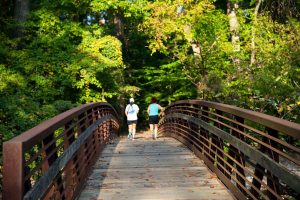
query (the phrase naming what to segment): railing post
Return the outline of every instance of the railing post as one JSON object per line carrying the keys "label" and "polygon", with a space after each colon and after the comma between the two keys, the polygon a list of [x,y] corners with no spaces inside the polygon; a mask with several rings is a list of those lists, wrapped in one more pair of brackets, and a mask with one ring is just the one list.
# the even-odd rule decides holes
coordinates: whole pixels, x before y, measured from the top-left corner
{"label": "railing post", "polygon": [[[55,140],[54,133],[51,133],[50,135],[43,139],[42,144],[42,150],[43,148],[42,154],[42,158],[44,159],[48,157],[52,152],[52,151],[56,151],[42,164],[42,171],[45,172],[46,172],[55,161],[58,158],[56,146],[55,142],[48,147],[45,147],[54,140]],[[54,187],[50,189],[52,192],[47,193],[47,195],[46,199],[51,198],[51,195],[54,195],[56,199],[57,198],[63,198],[62,192],[63,192],[62,178],[61,175],[58,175],[57,181],[55,182]],[[57,190],[58,194],[56,192]],[[58,197],[56,196],[57,194],[58,196]]]}
{"label": "railing post", "polygon": [[[83,144],[78,150],[78,152],[74,158],[75,163],[76,162],[75,168],[76,188],[78,184],[79,185],[82,179],[82,171],[81,171],[84,167],[85,164],[84,159],[84,148],[85,144]],[[77,131],[78,137],[79,137],[81,133],[85,130],[86,126],[86,120],[85,115],[86,113],[84,112],[78,116]]]}
{"label": "railing post", "polygon": [[[102,149],[101,145],[102,147],[102,124],[100,124],[97,128],[97,143],[100,149]],[[101,111],[99,107],[97,107],[96,114],[96,120],[100,118],[101,118]]]}
{"label": "railing post", "polygon": [[[196,147],[195,144],[196,143],[198,143],[198,140],[195,139],[196,138],[198,139],[198,135],[196,134],[198,130],[198,125],[197,125],[194,123],[189,122],[189,125],[191,137],[191,143],[194,149]],[[191,108],[189,109],[193,112],[190,115],[195,118],[197,118],[198,113],[197,112],[197,107],[196,109],[195,105],[191,104],[190,106]]]}
{"label": "railing post", "polygon": [[[214,148],[217,153],[217,156],[218,154],[216,161],[217,159],[217,161],[221,166],[225,167],[224,162],[222,159],[224,159],[224,155],[223,151],[221,151],[216,148]],[[223,144],[223,140],[220,138],[215,136],[213,142],[216,146],[223,150],[224,146]],[[224,126],[221,124],[217,122],[215,122],[214,125],[220,129],[223,129]],[[218,169],[224,174],[225,174],[225,171],[218,165],[217,164]],[[222,116],[223,112],[219,110],[216,110],[216,112],[217,114]],[[217,116],[219,117],[215,118],[220,122],[222,121],[222,117]]]}
{"label": "railing post", "polygon": [[[204,147],[203,142],[204,142],[201,136],[201,126],[197,124],[194,124],[195,129],[195,133],[196,132],[198,133],[194,136],[197,138],[197,143],[199,147],[197,147],[198,151],[201,152]],[[198,119],[201,119],[201,106],[197,104],[194,105],[195,110],[194,117]]]}
{"label": "railing post", "polygon": [[[254,189],[260,190],[261,188],[261,183],[263,179],[263,177],[265,174],[265,168],[261,166],[261,165],[257,163],[255,166],[254,172],[254,176],[258,178],[256,180],[254,177],[252,183],[253,185],[250,190],[253,195],[258,197],[259,195],[259,193]],[[266,147],[261,145],[259,149],[260,151],[265,153],[266,151]],[[263,139],[264,143],[266,140],[265,136]]]}
{"label": "railing post", "polygon": [[92,124],[93,124],[94,120],[94,119],[93,115],[94,117],[93,110],[94,109],[89,109],[91,110],[87,110],[87,127]]}
{"label": "railing post", "polygon": [[[202,154],[208,158],[213,164],[213,160],[207,155],[206,156],[204,152],[205,150],[208,154],[210,152],[210,148],[209,150],[210,144],[210,140],[208,131],[202,128],[201,127],[201,131],[200,131],[203,136],[206,140],[203,140],[203,143],[207,145],[203,145],[203,150]],[[208,107],[204,106],[202,108],[202,115],[201,119],[206,122],[208,122],[208,119],[205,117],[208,117],[208,111],[209,111]]]}
{"label": "railing post", "polygon": [[[176,136],[176,130],[175,125],[176,127],[175,122],[176,124],[176,119],[174,118],[169,119],[170,121],[170,125],[171,129],[169,128],[167,129],[170,129],[170,133],[168,133],[168,134]],[[171,107],[170,112],[171,114],[173,112],[174,108],[175,107]]]}
{"label": "railing post", "polygon": [[[65,181],[66,179],[65,194],[67,200],[68,200],[72,199],[74,191],[74,185],[75,185],[72,175],[73,177],[73,172],[75,167],[74,164],[73,159],[71,159],[67,164],[65,168]],[[64,149],[66,149],[72,144],[75,139],[74,132],[74,126],[73,121],[69,121],[71,122],[66,123],[65,127],[64,142]],[[67,129],[71,128],[70,129],[70,130]]]}
{"label": "railing post", "polygon": [[5,142],[3,145],[3,165],[4,163],[3,170],[3,199],[6,200],[22,200],[25,191],[24,186],[24,165],[23,148],[23,144],[21,143],[15,143]]}
{"label": "railing post", "polygon": [[[100,150],[100,144],[99,137],[100,139],[99,134],[99,126],[98,126],[94,133],[95,144],[96,146],[96,151],[99,152]],[[97,121],[99,117],[98,116],[98,108],[94,108],[93,111],[93,122],[96,122]]]}
{"label": "railing post", "polygon": [[[272,189],[276,192],[275,193],[279,194],[279,181],[277,177],[273,175],[268,171],[267,172],[268,176],[267,177],[267,185]],[[278,163],[279,161],[279,157],[278,153],[275,152],[270,149],[267,150],[267,151],[269,155],[274,161]],[[278,131],[275,130],[270,128],[267,128],[267,133],[272,136],[276,138],[278,138]],[[264,139],[267,143],[268,144],[273,147],[277,148],[277,146],[274,142],[269,139]],[[276,199],[276,198],[269,190],[267,196],[271,199]]]}
{"label": "railing post", "polygon": [[[277,177],[273,175],[268,171],[267,172],[267,184],[275,193],[279,194],[279,181]],[[264,146],[260,146],[260,151],[267,153],[270,157],[272,159],[276,162],[279,162],[279,157],[278,153],[275,152],[268,148]],[[265,168],[264,168],[258,164],[256,164],[254,175],[255,176],[261,181],[262,181],[263,177],[265,174]],[[266,128],[267,133],[272,136],[276,138],[278,137],[278,131],[274,130],[270,128]],[[262,138],[263,142],[273,147],[277,148],[277,146],[274,142],[269,139],[265,137]],[[253,179],[253,184],[259,191],[261,187],[261,183],[255,179]],[[270,199],[276,199],[276,196],[275,196],[268,190],[267,194]],[[251,194],[258,195],[258,193],[252,186],[251,190]]]}
{"label": "railing post", "polygon": [[[244,168],[243,168],[245,165],[245,161],[244,154],[239,150],[235,148],[234,147],[235,151],[234,150],[235,154],[236,161],[240,163],[243,167],[240,167],[240,165],[236,165],[237,171],[245,177]],[[238,184],[238,188],[242,191],[244,191],[243,186],[242,188],[243,185],[244,187],[246,182],[244,178],[238,174],[236,174],[236,177],[238,181],[239,181],[242,186],[239,185]],[[233,135],[235,135],[235,136],[243,141],[244,140],[244,136],[241,134],[235,131],[233,131]],[[236,116],[235,117],[236,121],[242,124],[244,124],[244,119],[240,117]],[[244,127],[240,125],[237,125],[236,128],[241,131],[244,132]]]}
{"label": "railing post", "polygon": [[104,142],[104,137],[103,128],[103,124],[100,124],[99,128],[98,129],[99,135],[100,145],[103,146]]}
{"label": "railing post", "polygon": [[253,178],[252,182],[253,186],[252,185],[250,192],[251,190],[251,192],[254,196],[259,197],[259,193],[253,188],[255,188],[259,190],[260,190],[261,186],[261,182],[258,181],[262,181],[264,174],[264,170],[265,170],[261,165],[257,164],[256,164],[254,172],[254,176],[257,178]]}
{"label": "railing post", "polygon": [[111,140],[113,137],[112,129],[113,131],[112,126],[112,121],[110,120],[108,120],[109,126],[108,125],[109,129],[109,136]]}
{"label": "railing post", "polygon": [[104,143],[106,143],[107,137],[106,128],[107,130],[106,125],[106,123],[103,123],[102,128],[103,135],[103,139]]}
{"label": "railing post", "polygon": [[[245,161],[244,154],[239,150],[230,144],[229,146],[229,150],[228,154],[237,162],[241,164],[243,166],[245,166]],[[238,174],[236,174],[236,177],[238,181],[242,186],[239,185],[236,186],[242,191],[244,191],[243,186],[245,186],[245,179],[241,176]],[[241,134],[236,131],[231,129],[232,135],[242,140],[245,138],[241,135]],[[233,116],[233,120],[234,119],[239,123],[243,124],[244,123],[244,119],[240,117],[236,116]],[[245,176],[244,169],[238,165],[236,165],[237,171],[243,175],[244,176]],[[230,174],[226,173],[227,177],[231,180],[230,175],[231,177],[232,170],[230,166],[227,166],[227,170],[231,173]],[[237,126],[232,126],[239,130],[243,132],[244,131],[244,127],[239,125],[235,125]],[[231,158],[228,158],[228,162],[232,167],[234,162]]]}

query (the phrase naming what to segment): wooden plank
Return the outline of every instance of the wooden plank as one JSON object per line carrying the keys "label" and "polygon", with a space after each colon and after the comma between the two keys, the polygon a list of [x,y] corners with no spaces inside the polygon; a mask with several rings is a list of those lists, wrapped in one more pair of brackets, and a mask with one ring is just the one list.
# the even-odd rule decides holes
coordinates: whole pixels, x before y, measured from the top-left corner
{"label": "wooden plank", "polygon": [[79,198],[81,200],[92,200],[126,199],[131,200],[140,199],[174,199],[178,200],[209,199],[235,199],[226,188],[217,178],[205,165],[203,161],[198,159],[191,151],[173,138],[160,138],[155,141],[149,139],[151,135],[141,134],[137,134],[139,139],[132,141],[125,138],[116,141],[112,144],[108,144],[101,155],[88,179],[84,189]]}

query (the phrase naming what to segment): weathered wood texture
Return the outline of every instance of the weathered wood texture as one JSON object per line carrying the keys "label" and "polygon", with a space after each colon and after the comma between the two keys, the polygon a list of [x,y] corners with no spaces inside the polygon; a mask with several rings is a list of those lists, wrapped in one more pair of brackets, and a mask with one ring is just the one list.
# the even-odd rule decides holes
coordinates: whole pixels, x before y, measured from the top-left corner
{"label": "weathered wood texture", "polygon": [[79,198],[81,200],[105,200],[114,199],[118,200],[125,199],[131,200],[166,199],[186,200],[199,199],[234,199],[230,193],[211,171],[210,172],[204,163],[200,160],[188,149],[175,139],[169,138],[160,138],[154,141],[144,133],[137,134],[137,139],[133,141],[122,138],[117,140],[112,144],[107,145],[94,167],[93,171],[87,181],[86,185]]}

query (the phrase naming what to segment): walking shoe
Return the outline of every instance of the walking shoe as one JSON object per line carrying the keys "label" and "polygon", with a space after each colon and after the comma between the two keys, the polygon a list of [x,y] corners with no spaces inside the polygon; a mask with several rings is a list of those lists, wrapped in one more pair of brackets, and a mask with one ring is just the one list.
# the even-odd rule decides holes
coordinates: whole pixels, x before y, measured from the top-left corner
{"label": "walking shoe", "polygon": [[128,139],[131,139],[132,138],[132,134],[130,132],[128,135]]}

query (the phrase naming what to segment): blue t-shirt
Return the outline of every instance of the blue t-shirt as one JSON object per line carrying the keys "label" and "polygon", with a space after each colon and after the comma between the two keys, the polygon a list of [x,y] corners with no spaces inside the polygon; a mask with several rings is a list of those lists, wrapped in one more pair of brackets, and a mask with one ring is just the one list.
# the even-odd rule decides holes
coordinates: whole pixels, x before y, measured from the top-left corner
{"label": "blue t-shirt", "polygon": [[158,104],[154,103],[152,104],[150,104],[149,109],[149,116],[157,116],[158,114],[159,108]]}

